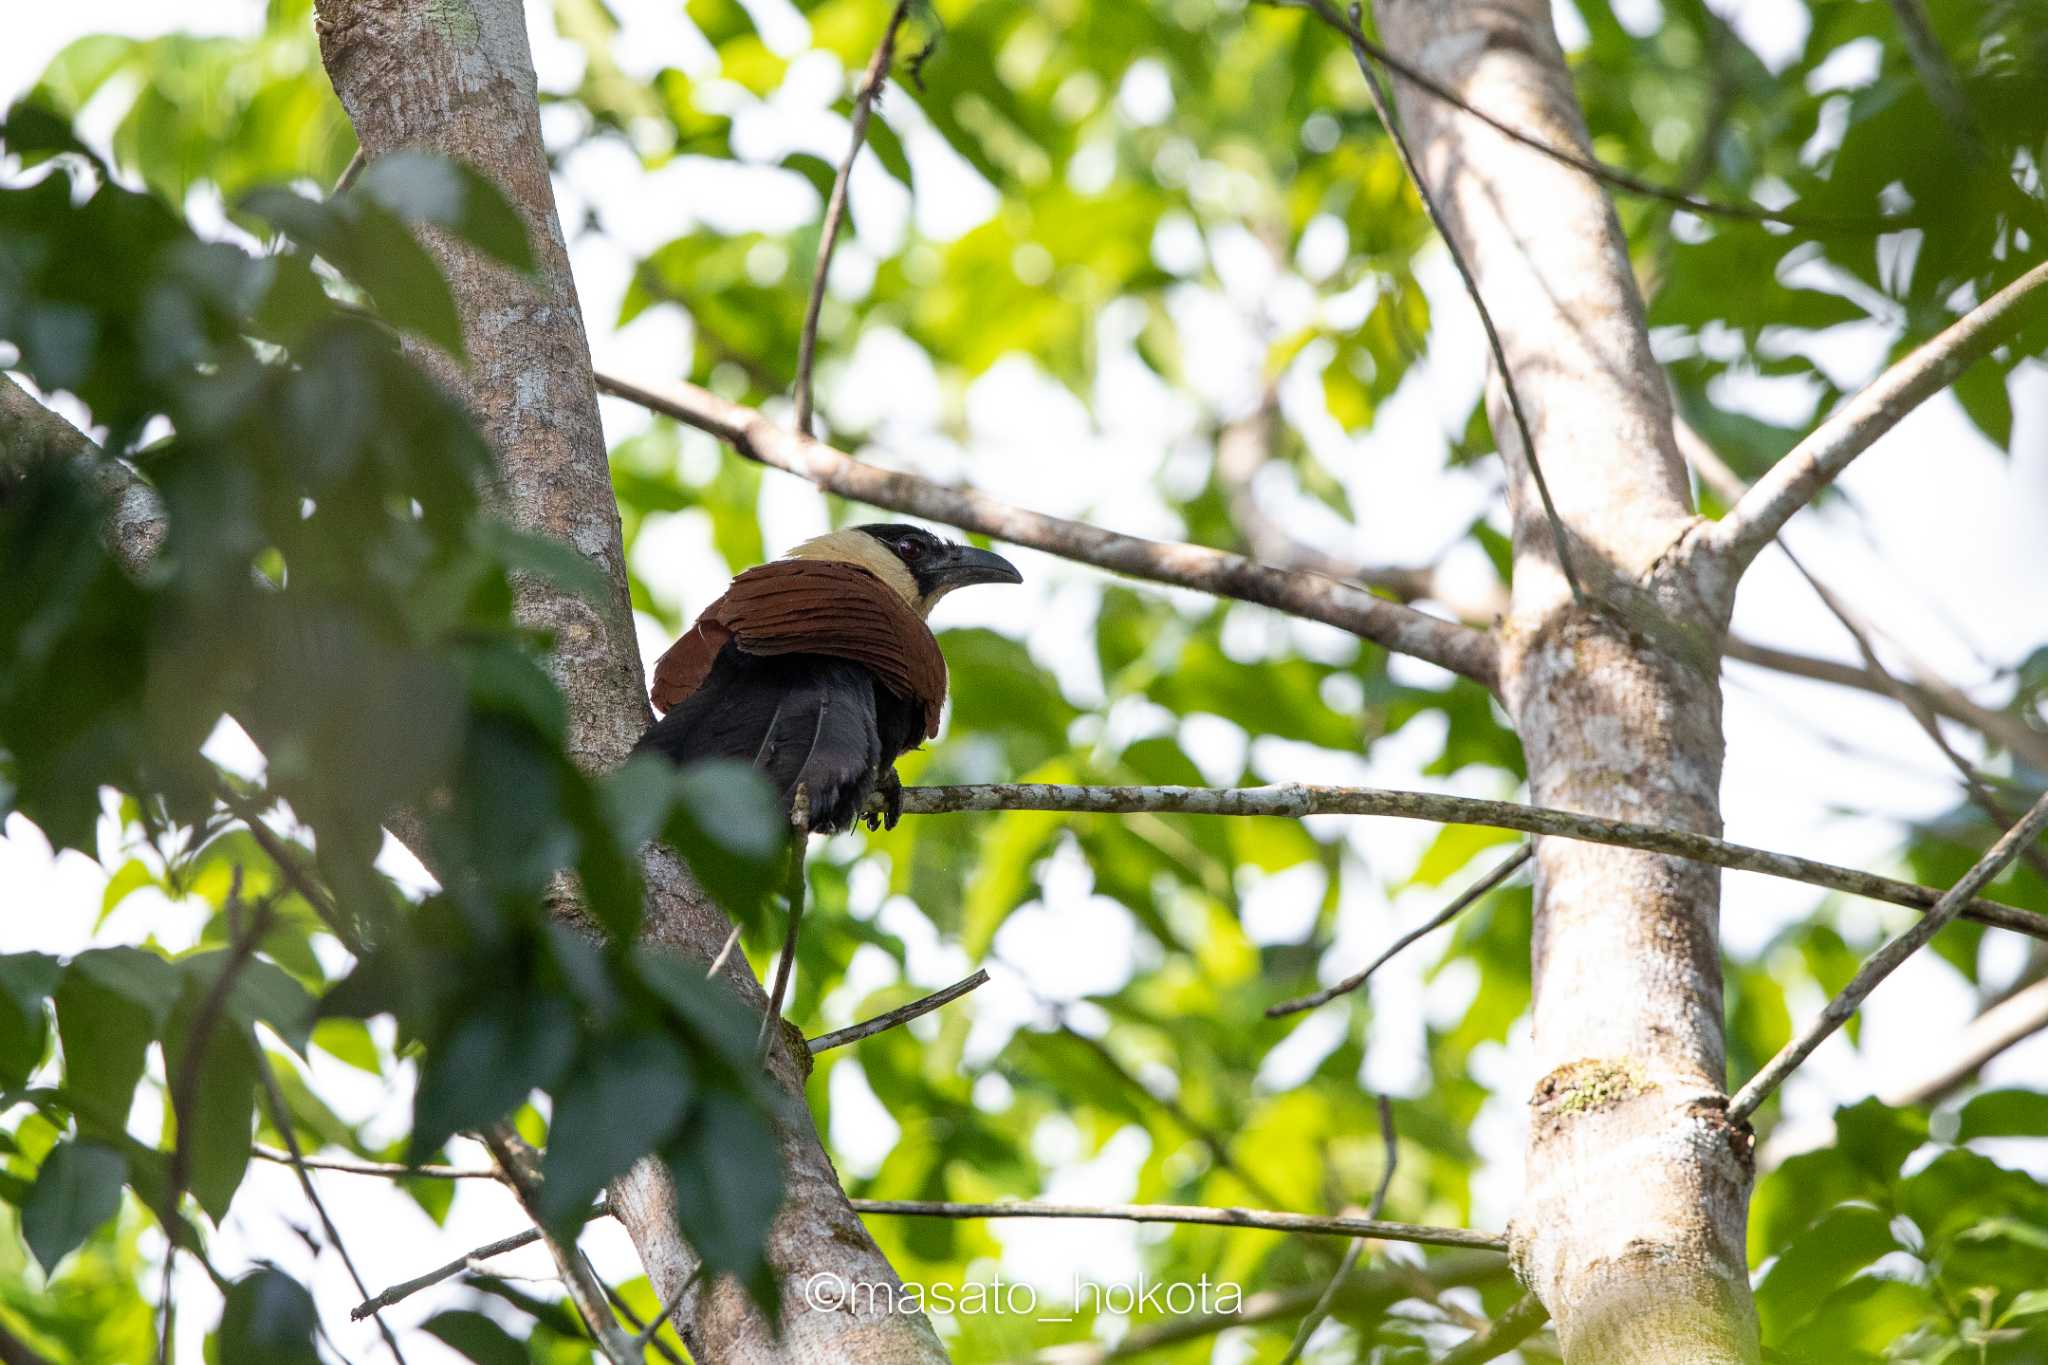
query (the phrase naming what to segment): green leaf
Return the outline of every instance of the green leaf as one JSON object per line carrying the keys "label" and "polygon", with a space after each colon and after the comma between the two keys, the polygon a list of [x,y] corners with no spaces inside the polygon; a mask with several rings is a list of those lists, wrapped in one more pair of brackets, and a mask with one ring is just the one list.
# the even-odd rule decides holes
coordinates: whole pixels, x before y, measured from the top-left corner
{"label": "green leaf", "polygon": [[[225,1004],[227,1015],[248,1030],[260,1023],[268,1026],[303,1058],[309,1042],[316,1006],[312,997],[299,982],[270,961],[251,956],[238,967]],[[182,959],[177,966],[201,992],[211,989],[221,970],[232,960],[232,950],[221,949]]]}
{"label": "green leaf", "polygon": [[378,156],[363,172],[347,194],[374,201],[408,223],[429,223],[446,228],[515,270],[532,271],[534,259],[525,224],[497,186],[468,164],[426,152],[400,151]]}
{"label": "green leaf", "polygon": [[0,956],[0,1090],[22,1086],[42,1060],[48,1043],[48,1015],[44,1003],[57,981],[61,968],[55,959],[37,952]]}
{"label": "green leaf", "polygon": [[1775,1339],[1803,1321],[1852,1274],[1899,1247],[1890,1230],[1890,1218],[1879,1210],[1859,1205],[1843,1205],[1827,1213],[1797,1237],[1781,1254],[1756,1291],[1757,1310],[1767,1339]]}
{"label": "green leaf", "polygon": [[482,1313],[469,1310],[448,1310],[437,1314],[421,1325],[423,1330],[478,1365],[528,1365],[529,1358],[525,1347],[501,1326]]}
{"label": "green leaf", "polygon": [[2014,416],[2004,367],[1986,358],[1965,370],[1953,386],[1953,392],[1968,416],[1988,440],[2002,452],[2011,450]]}
{"label": "green leaf", "polygon": [[749,764],[718,760],[688,764],[675,775],[670,817],[663,828],[664,837],[690,867],[707,893],[743,924],[754,924],[777,888],[791,832],[786,811],[765,778]]}
{"label": "green leaf", "polygon": [[410,1148],[416,1160],[435,1150],[456,1132],[497,1121],[522,1103],[533,1089],[553,1087],[574,1054],[577,1024],[568,1006],[561,999],[499,990],[473,1000],[471,1006],[427,1052],[415,1101],[415,1125]]}
{"label": "green leaf", "polygon": [[507,570],[534,575],[601,608],[609,604],[611,585],[605,570],[565,542],[554,537],[525,531],[496,520],[486,520],[477,528],[479,540]]}
{"label": "green leaf", "polygon": [[334,1017],[320,1019],[311,1031],[311,1043],[330,1056],[368,1074],[379,1076],[383,1075],[382,1056],[366,1025],[355,1019]]}
{"label": "green leaf", "polygon": [[669,1163],[677,1194],[678,1216],[687,1239],[712,1272],[735,1273],[765,1308],[774,1304],[775,1282],[763,1252],[763,1240],[782,1199],[781,1165],[774,1132],[756,1109],[731,1095],[712,1092],[697,1104]]}
{"label": "green leaf", "polygon": [[157,883],[155,877],[148,867],[138,859],[131,858],[125,862],[109,880],[103,894],[100,918],[101,924],[133,892]]}
{"label": "green leaf", "polygon": [[277,1270],[263,1268],[235,1282],[227,1294],[217,1338],[218,1365],[320,1365],[315,1339],[318,1324],[317,1310],[309,1292],[293,1278]]}
{"label": "green leaf", "polygon": [[174,1135],[188,1164],[187,1189],[216,1223],[223,1219],[248,1166],[255,1107],[256,1067],[253,1038],[231,1007],[223,1008],[203,1035],[198,1032],[209,984],[196,976],[188,980],[186,992],[168,1024],[164,1040],[165,1066],[174,1094],[188,1074],[195,1076],[184,1125]]}
{"label": "green leaf", "polygon": [[639,1034],[620,1039],[601,1039],[587,1052],[556,1097],[544,1163],[539,1215],[551,1225],[570,1226],[578,1222],[602,1187],[668,1138],[686,1114],[694,1088],[693,1068],[687,1055],[672,1040],[657,1034]]}
{"label": "green leaf", "polygon": [[2017,1089],[2004,1089],[1983,1092],[1971,1098],[1960,1111],[1955,1141],[1959,1143],[1990,1137],[2048,1137],[2048,1095],[2037,1091]]}
{"label": "green leaf", "polygon": [[117,1150],[90,1141],[61,1142],[45,1156],[34,1184],[21,1208],[21,1229],[27,1244],[46,1275],[54,1273],[58,1263],[118,1211],[122,1187],[127,1177],[127,1163]]}
{"label": "green leaf", "polygon": [[103,977],[81,969],[82,959],[74,961],[59,986],[55,998],[59,1035],[64,1055],[65,1087],[72,1099],[82,1131],[111,1136],[125,1131],[135,1089],[144,1072],[149,1045],[159,1037],[160,1023],[149,1009],[105,986]]}
{"label": "green leaf", "polygon": [[381,316],[393,326],[420,335],[457,358],[464,356],[461,322],[451,292],[437,265],[400,218],[370,199],[318,202],[280,188],[254,191],[241,201],[240,210],[269,220],[290,237],[317,252],[368,293]]}

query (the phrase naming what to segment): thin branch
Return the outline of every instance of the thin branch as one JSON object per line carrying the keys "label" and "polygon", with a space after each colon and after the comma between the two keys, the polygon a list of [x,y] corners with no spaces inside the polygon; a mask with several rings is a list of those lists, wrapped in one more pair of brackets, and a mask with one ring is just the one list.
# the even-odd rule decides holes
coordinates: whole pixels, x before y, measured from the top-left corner
{"label": "thin branch", "polygon": [[611,1312],[601,1288],[573,1244],[565,1244],[549,1231],[537,1212],[539,1178],[532,1165],[531,1150],[507,1124],[500,1123],[484,1131],[481,1137],[534,1223],[537,1234],[553,1258],[572,1303],[582,1315],[596,1345],[611,1365],[636,1365],[645,1355],[635,1349]]}
{"label": "thin branch", "polygon": [[[530,1227],[519,1232],[476,1248],[456,1259],[414,1278],[395,1284],[351,1309],[350,1320],[359,1321],[395,1304],[427,1288],[462,1274],[471,1269],[471,1263],[491,1259],[529,1246],[541,1239],[539,1227]],[[608,1202],[600,1201],[586,1214],[586,1221],[611,1214]]]}
{"label": "thin branch", "polygon": [[1879,1097],[1887,1105],[1901,1107],[1924,1104],[1940,1099],[1966,1084],[1980,1069],[1999,1054],[2048,1027],[2048,978],[2036,981],[1980,1013],[1966,1025],[1959,1036],[1945,1043],[1940,1068],[1930,1074],[1894,1081]]}
{"label": "thin branch", "polygon": [[359,957],[366,955],[367,947],[352,921],[299,863],[288,843],[268,827],[257,804],[223,783],[218,790],[223,805],[243,823],[252,838],[272,862],[287,884],[302,897],[349,951]]}
{"label": "thin branch", "polygon": [[685,1365],[678,1353],[658,1336],[661,1328],[678,1309],[685,1297],[703,1275],[704,1263],[700,1260],[665,1304],[659,1304],[652,1319],[643,1322],[621,1296],[607,1284],[606,1291],[613,1305],[635,1331],[634,1345],[643,1352],[650,1347],[657,1350],[670,1365]]}
{"label": "thin branch", "polygon": [[[1968,798],[2003,828],[2014,824],[2019,817],[1990,788],[1976,768],[1953,747],[1942,732],[1932,708],[1884,665],[1871,638],[1872,628],[1811,571],[1780,535],[1775,539],[1781,553],[1848,634],[1863,658],[1865,670],[1895,702],[1902,706],[1961,777]],[[1732,506],[1748,491],[1748,484],[1683,420],[1676,423],[1681,449],[1704,481]],[[2021,854],[2042,877],[2048,880],[2048,857],[2030,847]],[[1928,670],[1917,664],[1914,671],[1926,677]]]}
{"label": "thin branch", "polygon": [[1839,408],[1769,470],[1725,517],[1700,529],[1707,548],[1738,574],[1778,533],[1783,526],[1867,448],[1925,400],[1952,384],[1969,366],[2012,337],[2048,300],[2048,261],[2034,267],[1901,360]]}
{"label": "thin branch", "polygon": [[[1806,858],[1754,848],[1687,831],[1515,803],[1389,789],[1288,784],[1249,788],[1073,786],[1048,783],[904,788],[904,814],[1037,810],[1110,814],[1154,812],[1198,815],[1297,818],[1322,814],[1362,815],[1492,827],[1653,852],[1735,870],[1753,872],[1926,911],[1943,899],[1939,890]],[[1978,922],[2048,941],[2048,916],[1995,902],[1971,900],[1963,915]]]}
{"label": "thin branch", "polygon": [[1413,655],[1493,688],[1497,686],[1497,647],[1490,634],[1387,601],[1362,588],[1309,573],[1294,572],[1202,546],[1154,541],[1024,509],[968,487],[950,487],[915,475],[872,466],[775,423],[757,411],[689,384],[668,384],[658,392],[600,372],[596,377],[601,392],[631,401],[717,437],[747,459],[803,477],[828,492],[1134,577],[1251,602],[1333,625],[1394,651]]}
{"label": "thin branch", "polygon": [[793,830],[786,884],[788,915],[785,938],[757,1039],[756,1061],[765,1064],[776,1028],[781,1021],[781,1011],[794,965],[806,896],[805,860],[809,834],[809,798],[806,786],[799,784],[795,792],[790,817]]}
{"label": "thin branch", "polygon": [[[257,1072],[265,1104],[273,1124],[286,1144],[286,1156],[331,1245],[339,1256],[359,1295],[367,1298],[370,1292],[314,1184],[295,1132],[288,1106],[269,1058],[259,1046],[255,1051]],[[375,1319],[378,1330],[397,1365],[408,1365],[396,1336],[380,1314]]]}
{"label": "thin branch", "polygon": [[54,1365],[50,1361],[8,1330],[4,1322],[0,1322],[0,1365]]}
{"label": "thin branch", "polygon": [[[1040,1365],[1097,1365],[1112,1360],[1153,1357],[1153,1353],[1226,1330],[1292,1318],[1309,1309],[1320,1296],[1320,1283],[1255,1292],[1232,1312],[1200,1313],[1136,1327],[1113,1345],[1096,1342],[1067,1343],[1042,1349],[1033,1359]],[[1349,1313],[1378,1313],[1405,1297],[1482,1284],[1507,1276],[1507,1262],[1496,1253],[1480,1251],[1451,1252],[1419,1266],[1390,1266],[1358,1272],[1342,1283],[1337,1305]]]}
{"label": "thin branch", "polygon": [[1533,857],[1533,844],[1525,844],[1459,895],[1428,921],[1400,937],[1363,969],[1335,984],[1305,996],[1271,1005],[1265,1010],[1266,1018],[1278,1018],[1311,1009],[1363,986],[1378,969],[1411,944],[1446,924],[1489,892],[1503,883]]}
{"label": "thin branch", "polygon": [[864,1021],[808,1040],[807,1048],[814,1055],[836,1048],[852,1044],[905,1024],[965,996],[990,980],[986,969],[977,969],[972,975],[943,989]]}
{"label": "thin branch", "polygon": [[738,943],[741,935],[741,925],[735,923],[720,950],[711,963],[706,973],[707,980],[716,978],[725,965]]}
{"label": "thin branch", "polygon": [[[1428,216],[1445,245],[1483,327],[1521,443],[1522,450],[1546,517],[1561,571],[1575,604],[1583,605],[1584,595],[1568,549],[1568,538],[1540,464],[1517,384],[1491,313],[1463,251],[1451,231],[1427,185],[1406,138],[1396,120],[1372,62],[1361,27],[1362,7],[1354,2],[1350,10],[1350,25],[1336,24],[1346,35],[1375,111],[1392,142]],[[1339,14],[1330,0],[1308,0],[1309,5],[1327,22],[1336,23]]]}
{"label": "thin branch", "polygon": [[333,186],[331,195],[338,195],[350,189],[369,163],[365,149],[359,144]]}
{"label": "thin branch", "polygon": [[1104,1043],[1072,1028],[1062,1016],[1058,1023],[1059,1033],[1083,1046],[1127,1088],[1156,1106],[1207,1150],[1216,1166],[1233,1177],[1256,1197],[1270,1205],[1283,1202],[1259,1180],[1237,1162],[1226,1139],[1212,1128],[1194,1117],[1176,1098],[1155,1092],[1127,1068]]}
{"label": "thin branch", "polygon": [[[1935,679],[1925,678],[1904,685],[1916,701],[1936,714],[1978,731],[2035,768],[2048,773],[2048,736],[2031,729],[2019,717],[1982,706],[1968,696]],[[1725,649],[1727,658],[1799,677],[1887,696],[1891,695],[1884,683],[1863,667],[1799,653],[1730,636]]]}
{"label": "thin branch", "polygon": [[969,1203],[852,1199],[853,1210],[862,1214],[960,1219],[1003,1218],[1077,1219],[1222,1226],[1305,1234],[1365,1238],[1452,1247],[1506,1250],[1506,1235],[1454,1228],[1417,1225],[1343,1216],[1323,1216],[1242,1208],[1151,1204],[1088,1205],[1029,1202]]}
{"label": "thin branch", "polygon": [[2005,833],[1925,916],[1871,955],[1840,993],[1823,1010],[1821,1015],[1745,1084],[1729,1102],[1729,1118],[1737,1124],[1747,1119],[1810,1054],[1845,1022],[1882,980],[1962,912],[1964,905],[2048,825],[2048,794],[2043,795],[2020,822]]}
{"label": "thin branch", "polygon": [[1789,213],[1755,204],[1741,204],[1704,199],[1639,177],[1571,149],[1551,144],[1471,104],[1453,89],[1395,55],[1365,35],[1359,26],[1313,0],[1264,0],[1278,7],[1310,10],[1408,83],[1494,129],[1505,137],[1614,188],[1706,216],[1739,219],[1817,231],[1876,232],[1911,221],[1893,215],[1872,215],[1862,218],[1835,218]]}
{"label": "thin branch", "polygon": [[795,429],[809,434],[812,427],[812,372],[819,320],[831,262],[844,214],[851,173],[864,141],[874,106],[887,79],[898,33],[907,16],[912,0],[898,0],[863,78],[854,102],[848,150],[835,178],[826,208],[816,262],[800,337],[795,386]]}
{"label": "thin branch", "polygon": [[[1330,1313],[1340,1287],[1353,1271],[1368,1243],[1363,1239],[1355,1239],[1348,1245],[1338,1268],[1315,1303],[1299,1324],[1289,1347],[1278,1365],[1292,1365],[1299,1360],[1310,1338]],[[1377,1219],[1381,1213],[1398,1163],[1398,1142],[1392,1105],[1386,1095],[1379,1094],[1376,1099],[1385,1155],[1381,1177],[1365,1215],[1369,1219]]]}
{"label": "thin branch", "polygon": [[414,1166],[404,1164],[345,1160],[312,1156],[295,1157],[290,1153],[255,1144],[251,1148],[252,1157],[279,1164],[300,1165],[310,1169],[391,1179],[486,1179],[505,1183],[502,1173],[494,1169],[435,1164]]}
{"label": "thin branch", "polygon": [[1515,1348],[1541,1328],[1548,1320],[1548,1312],[1534,1294],[1526,1294],[1485,1328],[1440,1358],[1437,1365],[1474,1365],[1493,1360]]}

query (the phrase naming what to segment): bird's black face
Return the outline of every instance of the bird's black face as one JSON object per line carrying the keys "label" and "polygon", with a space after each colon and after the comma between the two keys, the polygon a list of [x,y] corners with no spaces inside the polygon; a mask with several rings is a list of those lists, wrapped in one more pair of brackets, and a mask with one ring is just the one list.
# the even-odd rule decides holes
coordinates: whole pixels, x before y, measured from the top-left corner
{"label": "bird's black face", "polygon": [[920,528],[904,524],[872,524],[854,528],[882,542],[910,570],[925,608],[951,589],[981,583],[1020,583],[1021,575],[1008,560],[992,552],[947,541]]}

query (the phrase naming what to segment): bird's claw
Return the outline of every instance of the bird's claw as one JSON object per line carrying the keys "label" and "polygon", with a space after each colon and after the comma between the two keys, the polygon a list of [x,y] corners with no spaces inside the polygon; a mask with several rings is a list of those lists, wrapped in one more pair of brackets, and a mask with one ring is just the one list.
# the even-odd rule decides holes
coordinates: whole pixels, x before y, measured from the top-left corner
{"label": "bird's claw", "polygon": [[877,783],[877,791],[882,800],[882,810],[867,812],[865,819],[869,830],[884,829],[893,829],[900,819],[902,812],[902,784],[892,766],[884,769]]}

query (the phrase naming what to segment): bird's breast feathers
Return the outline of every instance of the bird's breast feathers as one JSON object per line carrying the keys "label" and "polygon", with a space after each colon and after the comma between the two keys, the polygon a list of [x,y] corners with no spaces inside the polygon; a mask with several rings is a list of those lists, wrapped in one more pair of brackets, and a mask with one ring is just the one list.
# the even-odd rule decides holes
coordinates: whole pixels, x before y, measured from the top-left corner
{"label": "bird's breast feathers", "polygon": [[760,565],[738,575],[724,596],[707,608],[657,662],[651,691],[653,703],[666,713],[695,692],[709,675],[719,653],[729,642],[754,655],[818,654],[846,659],[869,668],[894,694],[923,704],[927,737],[936,735],[947,686],[946,663],[930,628],[900,592],[864,566],[827,559],[791,558]]}

